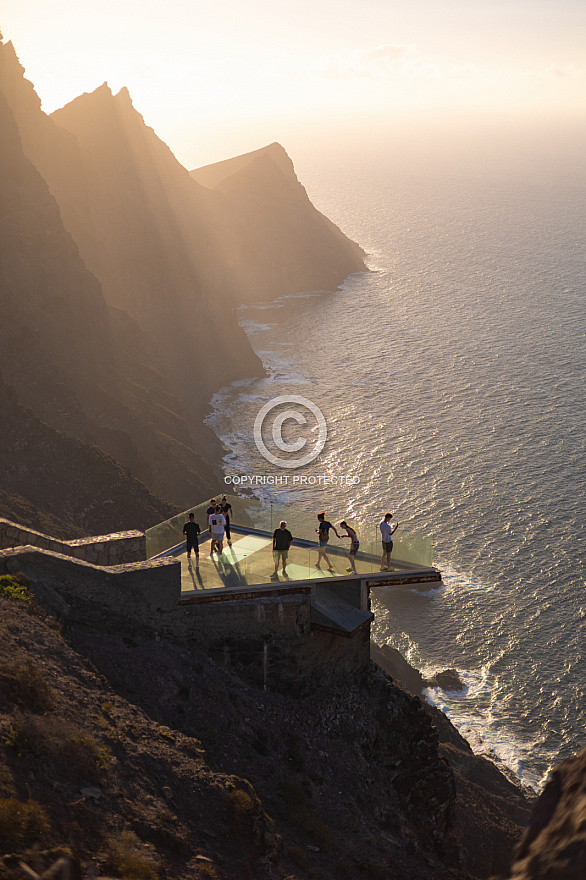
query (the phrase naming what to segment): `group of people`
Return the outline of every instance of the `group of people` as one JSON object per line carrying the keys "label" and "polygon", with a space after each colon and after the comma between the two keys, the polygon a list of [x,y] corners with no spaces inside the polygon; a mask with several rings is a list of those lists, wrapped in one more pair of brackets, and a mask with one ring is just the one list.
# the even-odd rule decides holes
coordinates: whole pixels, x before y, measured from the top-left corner
{"label": "group of people", "polygon": [[[210,499],[210,504],[206,511],[206,526],[211,536],[210,557],[215,552],[222,554],[225,537],[229,546],[231,546],[230,518],[232,507],[224,494],[218,503],[215,498]],[[183,533],[186,537],[186,545],[188,564],[191,564],[191,552],[194,552],[197,568],[199,564],[199,538],[201,531],[199,524],[195,522],[195,514],[190,512],[188,520],[183,527]]]}
{"label": "group of people", "polygon": [[[329,572],[334,570],[327,553],[327,549],[331,530],[340,539],[350,539],[348,558],[350,565],[346,572],[356,574],[355,560],[360,544],[357,531],[343,519],[339,524],[345,533],[340,534],[335,526],[326,519],[325,512],[317,513],[318,526],[315,530],[318,536],[318,557],[315,567],[320,570],[322,560],[326,561]],[[224,538],[231,547],[230,517],[232,508],[224,494],[219,503],[213,497],[206,511],[206,525],[211,537],[210,558],[214,552],[221,554],[223,550]],[[287,527],[286,521],[281,521],[279,527],[273,533],[272,547],[275,564],[275,568],[272,577],[277,576],[280,563],[285,575],[289,550],[293,541],[293,535]],[[379,525],[383,549],[380,566],[381,571],[391,570],[392,537],[399,524],[394,522],[392,513],[387,511]],[[195,522],[194,513],[190,513],[189,518],[182,529],[186,539],[187,557],[191,565],[191,553],[194,552],[197,568],[199,564],[199,537],[201,533],[200,525]]]}
{"label": "group of people", "polygon": [[[318,525],[316,532],[318,536],[318,559],[314,567],[321,569],[322,558],[327,563],[329,572],[334,570],[327,553],[327,548],[331,530],[340,539],[350,539],[348,558],[350,565],[346,572],[357,574],[355,560],[360,544],[358,535],[355,529],[344,520],[339,523],[340,527],[346,531],[341,535],[335,526],[325,518],[325,512],[317,513]],[[287,528],[287,521],[282,521],[273,534],[273,551],[275,562],[273,577],[277,575],[280,563],[285,575],[289,549],[293,541],[293,535]],[[392,536],[398,527],[398,523],[394,522],[392,513],[387,512],[379,525],[382,540],[383,552],[381,557],[380,570],[386,571],[391,569],[391,555],[393,547]]]}

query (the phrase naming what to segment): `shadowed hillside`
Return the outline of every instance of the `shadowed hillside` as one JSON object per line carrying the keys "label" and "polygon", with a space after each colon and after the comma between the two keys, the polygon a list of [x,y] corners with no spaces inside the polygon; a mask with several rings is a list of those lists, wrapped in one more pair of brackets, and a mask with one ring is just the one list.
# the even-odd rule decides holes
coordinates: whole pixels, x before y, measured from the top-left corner
{"label": "shadowed hillside", "polygon": [[[0,879],[13,880],[22,876],[21,859],[43,871],[68,847],[90,878],[92,863],[97,872],[119,877],[236,880],[303,880],[308,877],[324,880],[475,880],[507,868],[510,847],[529,811],[522,793],[484,759],[475,757],[440,711],[429,717],[420,701],[397,686],[372,663],[355,680],[316,677],[311,695],[298,699],[245,682],[229,667],[180,644],[139,638],[129,621],[128,637],[122,638],[87,624],[59,629],[15,579],[4,575],[0,588],[0,820]],[[138,872],[130,873],[119,863],[120,847]],[[32,589],[40,596],[43,585],[34,582]]]}
{"label": "shadowed hillside", "polygon": [[207,494],[213,476],[204,459],[192,450],[195,445],[161,368],[155,346],[126,314],[107,308],[99,283],[81,261],[76,245],[63,227],[59,209],[44,180],[22,151],[17,127],[4,98],[0,93],[0,374],[17,393],[18,401],[52,427],[96,445],[116,458],[154,491],[178,501]]}
{"label": "shadowed hillside", "polygon": [[15,394],[0,380],[0,411],[2,415],[2,430],[0,436],[0,471],[2,475],[0,490],[0,516],[55,537],[70,539],[80,537],[89,533],[104,534],[122,530],[145,529],[174,515],[178,510],[155,496],[116,461],[98,448],[66,435],[42,423],[17,403]]}
{"label": "shadowed hillside", "polygon": [[199,418],[213,391],[237,378],[262,373],[262,367],[232,309],[236,298],[229,295],[235,280],[225,275],[224,244],[215,234],[214,207],[208,193],[192,181],[186,171],[135,110],[126,89],[114,96],[105,84],[91,94],[84,94],[51,116],[54,121],[77,137],[87,171],[87,211],[91,218],[91,234],[74,227],[74,220],[64,219],[79,245],[84,260],[101,280],[107,301],[128,311],[158,342],[170,375],[187,411]]}
{"label": "shadowed hillside", "polygon": [[219,443],[204,423],[212,393],[235,380],[263,373],[263,367],[237,320],[236,308],[245,301],[338,285],[348,273],[363,270],[362,251],[311,205],[284,150],[277,145],[215,167],[216,188],[201,185],[178,161],[134,108],[126,88],[114,96],[106,84],[47,117],[10,43],[0,43],[0,319],[0,376],[16,392],[18,402],[51,427],[105,450],[161,498],[185,507],[208,494],[218,482]]}

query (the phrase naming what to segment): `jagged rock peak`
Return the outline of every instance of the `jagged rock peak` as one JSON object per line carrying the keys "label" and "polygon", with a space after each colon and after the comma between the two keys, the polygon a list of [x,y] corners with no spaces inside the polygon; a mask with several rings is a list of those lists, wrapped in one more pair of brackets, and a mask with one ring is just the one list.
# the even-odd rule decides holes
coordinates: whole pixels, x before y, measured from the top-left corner
{"label": "jagged rock peak", "polygon": [[128,102],[132,107],[132,99],[128,89],[125,85],[116,93],[115,98],[118,100]]}
{"label": "jagged rock peak", "polygon": [[1,42],[2,51],[6,58],[10,58],[14,60],[22,70],[24,73],[24,68],[21,63],[19,59],[13,44],[11,40],[7,42]]}
{"label": "jagged rock peak", "polygon": [[99,103],[105,106],[114,100],[114,96],[106,80],[105,82],[91,92],[84,92],[73,99],[62,107],[53,112],[50,116],[58,116],[64,110],[73,106],[81,107],[86,105],[91,106]]}
{"label": "jagged rock peak", "polygon": [[295,175],[293,163],[286,151],[278,142],[273,142],[265,147],[190,171],[191,177],[201,184],[209,188],[215,188],[225,180],[253,163],[260,158],[270,158],[280,170],[288,175]]}
{"label": "jagged rock peak", "polygon": [[5,43],[0,43],[0,88],[11,93],[17,92],[22,95],[26,95],[29,105],[37,108],[41,108],[41,100],[35,91],[33,83],[25,78],[25,68],[21,63],[12,42],[9,41]]}

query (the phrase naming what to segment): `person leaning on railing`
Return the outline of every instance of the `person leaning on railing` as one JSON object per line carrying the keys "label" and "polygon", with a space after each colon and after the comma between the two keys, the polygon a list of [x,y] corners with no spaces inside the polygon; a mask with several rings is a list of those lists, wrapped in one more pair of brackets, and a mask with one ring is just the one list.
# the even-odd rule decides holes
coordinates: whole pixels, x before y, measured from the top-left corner
{"label": "person leaning on railing", "polygon": [[355,562],[355,558],[359,548],[359,540],[357,532],[344,521],[340,521],[340,526],[346,530],[346,534],[341,536],[344,538],[350,538],[351,543],[348,557],[351,567],[347,569],[347,572],[356,574]]}

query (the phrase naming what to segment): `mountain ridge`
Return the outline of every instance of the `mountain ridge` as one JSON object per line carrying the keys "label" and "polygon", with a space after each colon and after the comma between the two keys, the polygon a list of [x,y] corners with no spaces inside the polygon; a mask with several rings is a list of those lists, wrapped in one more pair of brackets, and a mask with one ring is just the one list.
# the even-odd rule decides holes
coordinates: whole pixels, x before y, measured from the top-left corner
{"label": "mountain ridge", "polygon": [[4,197],[0,209],[0,314],[5,318],[0,329],[0,375],[15,391],[21,404],[49,426],[105,450],[163,500],[186,507],[201,500],[219,483],[221,445],[205,423],[212,394],[232,381],[264,374],[264,368],[239,323],[235,309],[243,303],[313,286],[338,285],[350,271],[364,269],[361,250],[312,207],[283,148],[275,144],[258,151],[258,169],[245,160],[239,177],[212,191],[195,180],[135,109],[126,87],[114,95],[106,82],[75,99],[48,117],[11,43],[0,43],[0,85],[3,123],[0,183]]}

